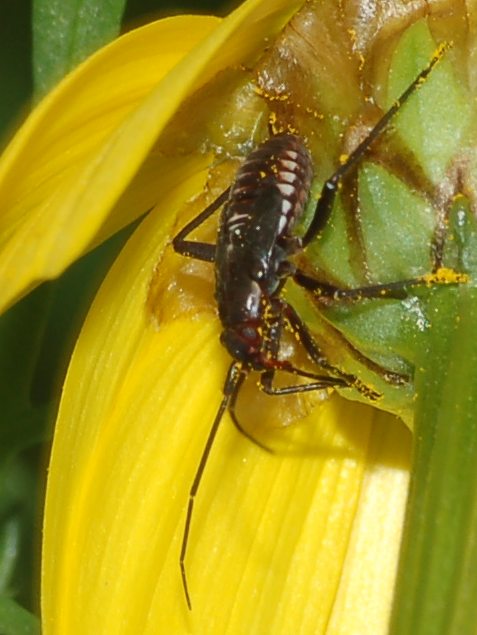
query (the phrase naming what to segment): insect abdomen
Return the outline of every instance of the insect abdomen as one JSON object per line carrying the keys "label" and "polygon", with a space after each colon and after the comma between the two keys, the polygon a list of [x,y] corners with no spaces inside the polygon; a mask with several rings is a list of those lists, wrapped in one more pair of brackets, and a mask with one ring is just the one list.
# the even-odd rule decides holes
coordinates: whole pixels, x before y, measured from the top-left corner
{"label": "insect abdomen", "polygon": [[[258,230],[275,241],[284,236],[289,235],[296,221],[301,215],[308,198],[313,173],[311,157],[302,139],[294,135],[286,134],[270,138],[249,155],[237,173],[222,220],[222,231],[229,236],[232,242],[236,242],[235,237],[243,239],[248,227],[254,228],[258,225]],[[254,243],[256,240],[256,230],[254,230]]]}
{"label": "insect abdomen", "polygon": [[309,194],[312,176],[312,165],[311,158],[302,140],[298,136],[286,134],[270,138],[249,155],[238,171],[220,218],[216,254],[216,295],[220,318],[224,326],[235,328],[242,324],[262,319],[262,313],[281,284],[280,270],[295,245],[292,232],[297,219],[301,216]]}

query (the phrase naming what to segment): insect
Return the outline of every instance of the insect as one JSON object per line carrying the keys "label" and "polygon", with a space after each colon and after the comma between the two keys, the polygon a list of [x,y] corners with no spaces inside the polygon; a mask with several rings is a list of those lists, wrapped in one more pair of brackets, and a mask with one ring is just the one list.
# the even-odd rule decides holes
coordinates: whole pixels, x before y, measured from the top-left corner
{"label": "insect", "polygon": [[[227,408],[234,424],[240,432],[264,449],[269,450],[243,428],[235,412],[237,398],[246,377],[251,370],[260,372],[260,388],[269,395],[286,395],[333,387],[353,387],[374,400],[380,396],[361,383],[359,379],[332,366],[321,351],[308,328],[291,305],[282,296],[283,286],[290,277],[299,285],[315,294],[337,300],[381,297],[394,298],[406,297],[406,287],[429,282],[430,276],[395,283],[352,289],[341,289],[314,279],[293,265],[291,257],[307,247],[326,225],[343,178],[353,170],[404,103],[427,77],[446,49],[444,45],[340,167],[324,183],[310,224],[301,238],[294,233],[308,200],[313,177],[313,162],[304,139],[294,134],[283,133],[271,137],[251,152],[237,172],[233,184],[175,236],[172,246],[179,254],[215,264],[215,296],[222,328],[221,342],[232,358],[223,389],[223,397],[210,430],[190,491],[179,561],[182,581],[188,609],[192,608],[186,573],[185,562],[195,499],[220,422]],[[284,326],[291,328],[304,350],[321,372],[317,374],[295,367],[290,361],[280,359],[279,352]],[[187,239],[189,235],[221,207],[216,245]],[[310,381],[279,387],[274,386],[273,380],[277,370]]]}

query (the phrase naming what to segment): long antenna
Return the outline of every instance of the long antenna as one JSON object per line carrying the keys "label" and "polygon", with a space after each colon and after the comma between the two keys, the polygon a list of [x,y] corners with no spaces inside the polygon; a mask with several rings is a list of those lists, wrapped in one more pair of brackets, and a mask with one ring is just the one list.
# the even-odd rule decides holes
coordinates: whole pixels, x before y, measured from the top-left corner
{"label": "long antenna", "polygon": [[243,372],[241,369],[240,364],[234,361],[229,368],[223,391],[224,395],[210,430],[189,494],[189,499],[179,561],[183,586],[186,600],[189,610],[192,610],[192,606],[188,586],[185,565],[185,559],[190,531],[192,517],[195,497],[199,488],[210,453],[222,418],[231,398],[235,393],[239,384]]}

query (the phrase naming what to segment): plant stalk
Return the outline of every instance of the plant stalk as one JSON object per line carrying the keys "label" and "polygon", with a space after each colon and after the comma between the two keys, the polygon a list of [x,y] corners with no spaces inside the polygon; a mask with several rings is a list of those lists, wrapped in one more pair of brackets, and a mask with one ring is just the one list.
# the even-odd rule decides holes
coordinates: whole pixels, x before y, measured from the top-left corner
{"label": "plant stalk", "polygon": [[430,296],[428,313],[430,326],[417,343],[416,381],[416,403],[413,468],[395,598],[389,635],[475,635],[477,631],[477,290],[463,285],[452,289],[438,289]]}

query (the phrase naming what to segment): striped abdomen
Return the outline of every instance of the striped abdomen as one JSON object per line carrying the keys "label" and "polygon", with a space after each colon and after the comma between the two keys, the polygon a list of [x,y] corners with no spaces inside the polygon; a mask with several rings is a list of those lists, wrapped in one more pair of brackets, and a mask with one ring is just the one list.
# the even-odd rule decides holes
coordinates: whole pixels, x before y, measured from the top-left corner
{"label": "striped abdomen", "polygon": [[[222,216],[221,229],[235,243],[237,238],[245,238],[248,229],[259,219],[261,230],[268,231],[263,244],[271,243],[284,236],[290,236],[295,222],[301,215],[308,198],[313,172],[311,158],[302,139],[294,135],[286,134],[273,137],[266,141],[250,154],[238,171]],[[255,231],[251,240],[258,240]]]}
{"label": "striped abdomen", "polygon": [[285,134],[273,137],[266,141],[250,154],[237,172],[228,200],[223,209],[219,224],[216,258],[216,294],[220,316],[224,325],[232,326],[256,319],[260,319],[265,306],[281,284],[282,263],[287,260],[296,243],[292,232],[296,222],[302,214],[308,198],[312,179],[312,161],[302,139],[294,135]]}

